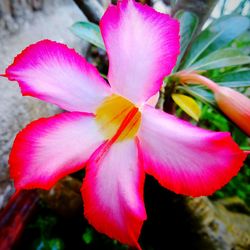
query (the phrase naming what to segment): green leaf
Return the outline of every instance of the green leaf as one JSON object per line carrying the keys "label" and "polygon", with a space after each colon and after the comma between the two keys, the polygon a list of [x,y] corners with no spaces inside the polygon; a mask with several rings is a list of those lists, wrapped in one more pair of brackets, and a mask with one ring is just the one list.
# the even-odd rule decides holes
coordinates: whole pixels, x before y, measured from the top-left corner
{"label": "green leaf", "polygon": [[105,48],[100,31],[100,30],[99,26],[93,23],[89,22],[76,22],[76,23],[72,25],[70,29],[74,34],[92,44],[104,50],[105,50]]}
{"label": "green leaf", "polygon": [[92,240],[93,242],[93,233],[91,229],[89,228],[88,227],[82,236],[82,238],[86,245],[87,243],[87,245],[91,244]]}
{"label": "green leaf", "polygon": [[61,239],[53,239],[49,240],[49,246],[50,248],[48,249],[53,250],[60,250],[64,249],[64,245]]}
{"label": "green leaf", "polygon": [[177,105],[186,113],[195,120],[198,121],[200,117],[201,113],[201,110],[199,106],[196,101],[192,98],[188,96],[181,94],[172,94],[172,98]]}
{"label": "green leaf", "polygon": [[248,31],[247,31],[240,36],[233,42],[233,46],[237,48],[239,48],[247,54],[250,54],[250,32]]}
{"label": "green leaf", "polygon": [[227,15],[229,16],[224,16],[220,18],[215,21],[208,27],[203,31],[197,37],[193,43],[191,48],[183,64],[182,68],[188,68],[199,59],[217,50],[226,46],[233,40],[243,33],[248,29],[250,21],[247,17],[240,16],[234,15]]}
{"label": "green leaf", "polygon": [[248,70],[244,70],[232,72],[226,73],[212,78],[212,80],[223,86],[232,87],[250,87],[250,69],[246,69]]}
{"label": "green leaf", "polygon": [[191,95],[194,97],[198,98],[201,101],[205,103],[209,104],[213,106],[215,106],[215,102],[214,95],[212,93],[201,86],[196,86],[198,85],[192,86],[188,85],[188,86],[183,85],[185,86],[178,87],[178,89],[182,90]]}
{"label": "green leaf", "polygon": [[204,105],[202,109],[202,114],[201,116],[199,125],[200,125],[203,127],[210,128],[208,129],[214,130],[225,131],[229,131],[229,124],[226,118],[217,112],[216,109],[215,109],[208,105]]}
{"label": "green leaf", "polygon": [[247,56],[239,50],[237,49],[231,48],[228,48],[224,49],[218,50],[212,53],[198,61],[190,67],[190,69],[195,70],[207,70],[224,67],[230,66],[241,65],[245,64],[250,63],[250,56]]}
{"label": "green leaf", "polygon": [[199,21],[198,17],[193,13],[181,10],[176,13],[175,17],[179,20],[180,24],[180,47],[181,47],[180,51],[181,51],[179,56],[175,67],[174,72],[176,71],[181,60],[195,32],[198,25],[198,21]]}

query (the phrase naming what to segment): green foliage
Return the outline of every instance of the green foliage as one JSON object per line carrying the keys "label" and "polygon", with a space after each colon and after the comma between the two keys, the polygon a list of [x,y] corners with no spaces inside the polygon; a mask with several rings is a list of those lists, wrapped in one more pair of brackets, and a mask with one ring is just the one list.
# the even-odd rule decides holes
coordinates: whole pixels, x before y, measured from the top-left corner
{"label": "green foliage", "polygon": [[210,130],[221,131],[229,131],[229,129],[230,129],[228,120],[223,116],[214,110],[214,109],[207,105],[204,105],[202,111],[201,119],[200,120],[199,125],[200,127],[209,128]]}
{"label": "green foliage", "polygon": [[49,237],[54,226],[57,222],[56,218],[53,216],[47,215],[49,216],[39,216],[36,221],[31,227],[34,228],[38,228],[36,229],[40,230],[41,239],[45,239]]}
{"label": "green foliage", "polygon": [[39,242],[38,243],[36,247],[34,248],[37,250],[62,250],[64,249],[64,245],[61,239],[58,239],[54,238],[56,239],[46,240],[42,240]]}
{"label": "green foliage", "polygon": [[177,90],[182,91],[183,91],[198,99],[204,103],[209,104],[213,106],[215,106],[215,100],[213,95],[211,91],[208,90],[203,87],[198,85],[188,86],[184,85],[186,86],[181,86],[177,88]]}
{"label": "green foliage", "polygon": [[85,244],[90,245],[93,240],[93,230],[90,228],[86,228],[86,229],[83,235],[82,234],[82,238]]}
{"label": "green foliage", "polygon": [[89,22],[77,22],[70,27],[72,28],[70,28],[73,33],[82,39],[104,50],[105,50],[105,47],[102,38],[99,26],[93,23]]}
{"label": "green foliage", "polygon": [[244,53],[249,55],[250,53],[250,45],[249,47],[250,41],[250,32],[248,31],[247,31],[244,33],[235,40],[234,40],[232,45],[237,48],[241,49]]}
{"label": "green foliage", "polygon": [[[181,52],[177,65],[174,70],[174,73],[183,70],[200,70],[204,75],[223,86],[237,88],[238,91],[244,92],[250,85],[250,69],[248,65],[244,68],[241,67],[245,64],[250,64],[250,34],[248,30],[250,21],[248,17],[244,17],[239,15],[230,15],[221,17],[213,22],[197,36],[191,46],[189,44],[197,26],[195,17],[188,12],[181,11],[177,16],[181,23]],[[187,93],[203,103],[201,116],[197,125],[204,128],[217,131],[228,131],[232,133],[233,138],[240,147],[249,150],[249,142],[246,135],[220,112],[217,107],[214,98],[213,93],[204,87],[197,85],[180,85],[176,79],[175,93]],[[214,194],[214,198],[220,198],[234,196],[238,196],[250,205],[250,169],[249,165],[245,165],[237,176],[222,189]],[[166,88],[168,88],[168,83],[174,79],[174,76],[166,78]],[[175,114],[180,115],[180,109],[177,109]]]}
{"label": "green foliage", "polygon": [[227,15],[229,16],[224,16],[213,22],[212,24],[199,34],[193,43],[191,48],[188,53],[184,61],[183,61],[181,69],[189,68],[191,66],[198,60],[204,57],[217,50],[225,47],[236,38],[246,31],[249,26],[249,19],[246,17],[235,15]]}
{"label": "green foliage", "polygon": [[232,87],[236,88],[239,87],[250,87],[250,69],[245,69],[243,70],[235,71],[231,72],[227,72],[223,74],[219,73],[218,75],[213,77],[213,76],[210,78],[219,84],[223,86]]}
{"label": "green foliage", "polygon": [[176,13],[175,17],[179,20],[180,24],[180,39],[181,51],[176,64],[174,71],[178,68],[180,62],[183,57],[186,50],[192,39],[198,25],[198,17],[194,14],[193,13],[181,10]]}
{"label": "green foliage", "polygon": [[33,224],[29,226],[29,227],[33,229],[37,229],[39,232],[39,237],[35,239],[34,244],[34,248],[37,250],[63,250],[64,248],[64,244],[61,238],[51,238],[51,234],[54,227],[57,223],[57,218],[54,216],[49,215],[43,216],[40,215]]}
{"label": "green foliage", "polygon": [[241,50],[232,48],[224,48],[226,49],[221,49],[214,52],[201,59],[191,66],[190,69],[195,70],[208,70],[218,68],[226,67],[230,66],[241,65],[250,63],[250,56],[245,55]]}
{"label": "green foliage", "polygon": [[124,250],[128,249],[128,247],[117,242],[102,234],[97,232],[93,227],[89,225],[82,215],[82,211],[80,211],[72,217],[68,218],[63,217],[59,215],[52,210],[47,207],[45,203],[40,203],[39,206],[38,216],[33,218],[25,229],[23,235],[22,240],[19,244],[15,249],[36,250],[55,250],[78,249],[84,249],[88,250],[93,249],[109,249]]}
{"label": "green foliage", "polygon": [[[246,48],[250,49],[250,36],[247,30],[250,26],[250,22],[249,18],[238,15],[227,15],[229,16],[224,16],[212,22],[210,25],[197,35],[191,46],[187,46],[190,42],[190,38],[188,37],[187,41],[181,41],[181,55],[179,58],[178,65],[175,69],[174,73],[180,70],[199,70],[208,77],[223,86],[238,88],[242,88],[249,87],[250,83],[250,71],[248,68],[242,70],[241,66],[245,64],[250,64],[250,57],[245,53]],[[212,105],[216,110],[216,106],[213,94],[204,87],[188,85],[175,88],[178,94],[178,91],[185,92],[206,104]],[[189,12],[185,12],[181,11],[177,16],[181,22],[181,35],[185,38],[185,31],[191,38],[196,30],[195,19],[194,15],[190,15]],[[188,25],[182,24],[185,21]]]}

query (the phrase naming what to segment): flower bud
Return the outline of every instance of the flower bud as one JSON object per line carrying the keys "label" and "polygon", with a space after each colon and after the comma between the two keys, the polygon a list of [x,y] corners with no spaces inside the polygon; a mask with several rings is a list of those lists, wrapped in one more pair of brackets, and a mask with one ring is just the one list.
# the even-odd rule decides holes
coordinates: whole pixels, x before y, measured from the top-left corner
{"label": "flower bud", "polygon": [[200,75],[196,72],[191,72],[184,71],[176,73],[176,75],[181,83],[186,84],[192,83],[193,84],[200,84],[210,89],[214,93],[215,99],[219,107],[227,117],[228,117],[244,131],[248,135],[250,135],[250,99],[244,95],[232,89],[227,87],[223,87],[217,84],[204,76]]}
{"label": "flower bud", "polygon": [[147,104],[153,107],[155,107],[156,106],[160,96],[160,94],[158,91],[157,93],[149,98],[146,103]]}
{"label": "flower bud", "polygon": [[230,88],[226,87],[220,87],[214,92],[215,95],[215,99],[219,107],[223,112],[227,116],[234,122],[248,135],[250,135],[250,99],[244,95]]}

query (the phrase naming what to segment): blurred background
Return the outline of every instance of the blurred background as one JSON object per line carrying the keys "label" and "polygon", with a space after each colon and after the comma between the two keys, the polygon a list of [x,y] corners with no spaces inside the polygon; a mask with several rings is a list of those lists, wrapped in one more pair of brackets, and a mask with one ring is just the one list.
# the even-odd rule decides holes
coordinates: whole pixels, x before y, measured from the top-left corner
{"label": "blurred background", "polygon": [[[61,180],[50,192],[35,191],[23,192],[17,197],[10,199],[14,191],[13,184],[9,177],[8,162],[8,157],[15,135],[31,121],[41,117],[47,117],[62,111],[56,107],[28,97],[23,98],[17,85],[0,77],[0,250],[21,249],[57,250],[62,249],[128,249],[128,248],[96,232],[83,217],[82,202],[79,191],[84,173],[80,172]],[[210,250],[245,250],[250,249],[250,168],[248,159],[243,169],[229,184],[210,198],[202,197],[195,199],[179,196],[164,189],[151,177],[147,177],[145,188],[145,203],[148,215],[148,219],[143,228],[140,240],[143,249],[148,250],[175,249]],[[94,46],[72,33],[70,27],[77,21],[90,21],[97,24],[111,0],[0,0],[0,74],[11,63],[15,55],[30,44],[46,38],[64,43],[74,48],[91,62],[96,65],[103,74],[107,74],[108,63],[105,51]],[[141,0],[161,12],[175,15],[181,10],[188,11],[195,14],[198,18],[196,27],[191,44],[202,30],[206,29],[212,23],[225,15],[235,15],[246,16],[250,21],[250,0],[178,0],[174,1],[166,0]],[[198,100],[202,114],[198,125],[213,130],[230,131],[239,144],[249,148],[249,137],[211,105],[202,100],[210,94],[190,89],[188,93],[196,98],[200,94],[202,98]],[[250,64],[245,62],[244,66],[240,65],[213,69],[206,72],[207,76],[218,81],[218,75],[231,72],[244,70],[244,85],[235,86],[243,93],[249,96],[250,70]],[[230,41],[227,45],[241,50],[244,55],[250,55],[250,30],[249,26],[244,32]],[[174,113],[184,119],[188,119],[179,107],[174,106]]]}

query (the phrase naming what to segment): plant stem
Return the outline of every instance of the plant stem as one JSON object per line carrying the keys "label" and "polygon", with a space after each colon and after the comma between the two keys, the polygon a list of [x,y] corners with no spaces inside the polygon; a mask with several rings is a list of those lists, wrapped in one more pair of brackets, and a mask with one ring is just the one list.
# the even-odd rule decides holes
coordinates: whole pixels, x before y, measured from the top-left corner
{"label": "plant stem", "polygon": [[183,72],[178,72],[178,73],[174,75],[179,78],[180,83],[186,84],[184,83],[200,84],[204,86],[205,86],[211,90],[215,93],[217,92],[219,87],[216,83],[209,79],[203,76],[193,72],[189,73],[190,72],[181,71]]}
{"label": "plant stem", "polygon": [[102,5],[96,0],[74,0],[74,1],[81,10],[83,13],[88,19],[88,20],[97,24],[99,23],[100,19],[104,13],[104,9]]}

